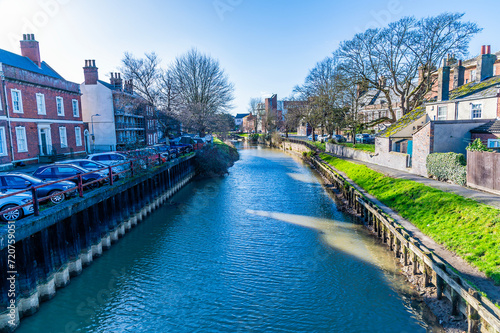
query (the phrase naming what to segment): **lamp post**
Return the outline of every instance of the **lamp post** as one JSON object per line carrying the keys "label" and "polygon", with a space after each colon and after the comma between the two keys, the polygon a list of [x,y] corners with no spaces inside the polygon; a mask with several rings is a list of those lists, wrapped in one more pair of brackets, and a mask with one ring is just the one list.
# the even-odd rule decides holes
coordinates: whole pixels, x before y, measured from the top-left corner
{"label": "lamp post", "polygon": [[92,132],[91,137],[92,135],[93,151],[92,151],[94,154],[95,150],[95,141],[94,128],[93,117],[98,117],[101,115],[99,114],[93,114],[95,115],[91,115],[91,128]]}

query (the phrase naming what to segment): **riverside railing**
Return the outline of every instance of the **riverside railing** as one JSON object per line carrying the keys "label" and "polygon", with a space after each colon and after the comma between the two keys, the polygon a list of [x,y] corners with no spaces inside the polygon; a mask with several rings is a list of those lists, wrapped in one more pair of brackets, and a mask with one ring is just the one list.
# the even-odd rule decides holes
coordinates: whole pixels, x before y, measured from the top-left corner
{"label": "riverside railing", "polygon": [[[168,162],[160,153],[141,156],[131,159],[123,163],[112,165],[86,173],[77,174],[68,178],[60,179],[36,186],[31,186],[18,191],[0,196],[0,201],[15,196],[26,193],[31,194],[31,202],[30,202],[0,211],[0,216],[28,207],[28,210],[36,216],[39,216],[41,204],[48,201],[52,198],[63,195],[69,197],[78,196],[82,198],[84,197],[85,190],[91,190],[106,184],[113,185],[115,181],[123,176],[128,177],[134,177],[143,173],[148,172],[151,166],[159,166]],[[47,196],[39,198],[38,192],[42,188],[68,181],[75,183],[75,186],[63,191],[59,191]],[[85,176],[103,172],[108,174],[100,178],[85,182],[84,179]],[[13,220],[18,219],[13,214]]]}

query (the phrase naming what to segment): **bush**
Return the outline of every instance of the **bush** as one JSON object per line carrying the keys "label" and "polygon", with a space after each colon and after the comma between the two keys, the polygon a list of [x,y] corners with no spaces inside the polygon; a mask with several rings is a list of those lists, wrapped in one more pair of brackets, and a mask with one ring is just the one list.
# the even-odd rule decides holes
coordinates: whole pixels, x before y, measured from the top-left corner
{"label": "bush", "polygon": [[279,132],[274,132],[271,137],[273,145],[276,147],[279,146],[279,145],[283,140]]}
{"label": "bush", "polygon": [[482,151],[491,152],[492,150],[487,148],[487,147],[478,137],[474,142],[470,143],[466,148],[466,150],[471,151]]}
{"label": "bush", "polygon": [[252,134],[248,136],[249,141],[252,143],[257,143],[259,139],[259,134],[255,133],[256,134]]}
{"label": "bush", "polygon": [[458,185],[462,185],[462,186],[466,184],[466,162],[465,158],[463,154],[449,153],[435,153],[428,155],[426,163],[427,169],[429,177],[433,177],[441,181],[450,181]]}
{"label": "bush", "polygon": [[207,146],[202,150],[197,152],[195,163],[199,179],[200,178],[210,178],[223,176],[228,173],[228,169],[239,159],[239,155],[236,149],[218,140],[214,140],[214,144]]}

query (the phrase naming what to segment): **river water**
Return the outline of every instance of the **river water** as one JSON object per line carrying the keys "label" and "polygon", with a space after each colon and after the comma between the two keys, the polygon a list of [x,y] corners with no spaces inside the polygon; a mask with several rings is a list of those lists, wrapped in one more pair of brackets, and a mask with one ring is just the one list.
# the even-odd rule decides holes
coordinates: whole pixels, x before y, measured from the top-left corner
{"label": "river water", "polygon": [[300,161],[278,151],[254,147],[240,149],[241,158],[230,171],[230,175],[222,179],[193,182],[172,198],[171,203],[161,208],[130,232],[65,288],[59,290],[53,300],[43,303],[38,313],[23,320],[17,332],[315,332],[432,332],[432,328],[422,318],[422,308],[411,302],[393,259],[382,246],[348,215],[340,212],[314,172]]}

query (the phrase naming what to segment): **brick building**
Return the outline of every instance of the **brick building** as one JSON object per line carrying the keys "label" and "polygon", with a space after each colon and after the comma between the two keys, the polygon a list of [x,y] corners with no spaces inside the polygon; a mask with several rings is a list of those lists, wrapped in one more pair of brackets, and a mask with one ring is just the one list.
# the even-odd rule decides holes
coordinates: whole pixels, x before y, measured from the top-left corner
{"label": "brick building", "polygon": [[0,167],[5,168],[21,163],[30,163],[49,160],[56,155],[69,157],[75,155],[85,154],[85,147],[84,132],[86,128],[82,120],[81,103],[81,97],[79,85],[66,80],[41,59],[40,54],[39,43],[33,34],[24,34],[21,43],[21,55],[16,54],[0,49]]}
{"label": "brick building", "polygon": [[132,149],[158,143],[158,118],[153,107],[142,98],[134,92],[132,80],[123,80],[120,73],[111,73],[110,83],[99,80],[98,68],[96,67],[95,60],[87,60],[84,69],[85,82],[80,85],[82,93],[82,108],[83,120],[89,124],[89,134],[91,141],[92,151],[106,151]]}

